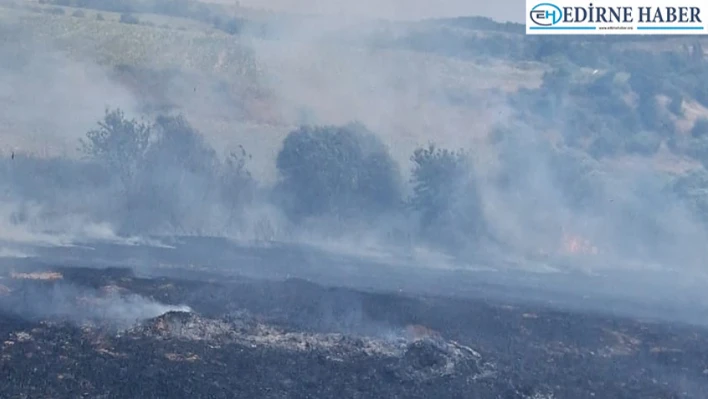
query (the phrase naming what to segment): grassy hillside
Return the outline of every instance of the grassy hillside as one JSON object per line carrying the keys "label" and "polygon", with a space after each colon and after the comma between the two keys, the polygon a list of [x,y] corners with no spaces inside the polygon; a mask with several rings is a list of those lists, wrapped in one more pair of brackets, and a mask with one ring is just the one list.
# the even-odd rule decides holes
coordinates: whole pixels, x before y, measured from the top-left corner
{"label": "grassy hillside", "polygon": [[[79,64],[96,64],[113,81],[135,97],[136,111],[148,113],[172,109],[181,111],[218,146],[248,145],[254,153],[271,160],[285,134],[299,123],[344,123],[358,119],[380,133],[388,144],[401,151],[397,158],[405,163],[411,148],[431,140],[450,146],[471,146],[501,122],[520,119],[536,129],[560,133],[564,141],[572,140],[586,151],[595,143],[597,148],[601,129],[613,129],[615,143],[607,145],[625,146],[617,140],[617,129],[633,130],[618,140],[624,142],[640,131],[657,131],[657,126],[672,126],[655,140],[666,145],[672,141],[672,135],[687,135],[706,114],[706,92],[700,85],[705,69],[681,60],[684,71],[670,72],[676,58],[696,58],[695,51],[703,51],[701,40],[696,38],[536,38],[523,36],[523,27],[517,24],[499,24],[488,19],[463,17],[413,23],[338,24],[337,21],[281,15],[210,3],[210,5],[184,0],[176,4],[157,0],[127,0],[111,3],[83,2],[88,8],[66,7],[76,3],[70,0],[54,0],[51,5],[31,2],[6,2],[0,10],[0,23],[8,28],[17,42],[33,43],[31,51],[54,51]],[[571,138],[562,134],[570,118],[598,118],[598,126]],[[4,126],[12,126],[12,135],[21,135],[22,125],[10,119]],[[607,105],[615,100],[603,96],[610,90],[622,103],[621,109]],[[662,118],[649,126],[640,120],[649,114]],[[600,90],[599,96],[587,96],[592,90]],[[655,100],[638,100],[650,94]],[[616,76],[612,82],[601,76]],[[621,157],[624,150],[612,152]]]}
{"label": "grassy hillside", "polygon": [[[228,75],[235,78],[249,75],[254,72],[253,58],[247,48],[232,36],[184,19],[149,15],[139,15],[142,24],[128,24],[119,22],[120,14],[116,13],[82,10],[84,16],[78,17],[70,15],[79,9],[36,6],[29,9],[2,9],[1,20],[4,24],[10,23],[19,25],[21,32],[17,36],[28,35],[36,41],[47,43],[47,47],[58,49],[73,57],[81,58],[89,56],[96,62],[104,66],[127,65],[159,69],[176,68],[191,71]],[[56,9],[65,11],[62,15],[50,14]],[[102,20],[95,19],[100,13],[106,19]],[[154,25],[145,23],[154,21]]]}
{"label": "grassy hillside", "polygon": [[[505,60],[465,60],[403,48],[369,45],[369,32],[337,33],[337,40],[328,40],[326,33],[294,25],[295,38],[271,38],[251,32],[234,35],[198,20],[152,13],[131,13],[138,21],[137,25],[120,22],[122,13],[99,10],[23,2],[1,8],[0,24],[13,27],[13,36],[44,51],[56,51],[73,61],[98,65],[109,76],[131,91],[146,109],[176,108],[187,112],[189,118],[212,140],[221,145],[243,144],[262,159],[271,159],[285,134],[307,114],[323,123],[340,123],[357,119],[383,132],[389,144],[403,147],[399,158],[405,162],[412,147],[433,139],[454,144],[466,144],[468,133],[461,133],[456,127],[475,124],[480,132],[497,120],[497,109],[490,112],[485,108],[496,108],[498,100],[485,94],[488,90],[514,92],[518,87],[538,87],[545,66],[537,63],[518,63]],[[474,109],[454,104],[447,97],[463,102],[483,98],[490,104]],[[241,9],[242,14],[264,19],[263,14]],[[38,142],[20,144],[24,150],[33,151]],[[445,119],[451,128],[443,131],[436,128]],[[13,122],[4,124],[16,126],[11,133],[20,134],[21,128]],[[371,99],[382,100],[382,104],[372,106]],[[270,18],[280,24],[276,15]]]}

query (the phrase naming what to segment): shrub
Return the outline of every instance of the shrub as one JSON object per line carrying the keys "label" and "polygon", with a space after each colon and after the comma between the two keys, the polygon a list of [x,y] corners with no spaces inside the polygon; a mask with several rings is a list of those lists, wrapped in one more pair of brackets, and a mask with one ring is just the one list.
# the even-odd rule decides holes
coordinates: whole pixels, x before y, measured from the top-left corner
{"label": "shrub", "polygon": [[104,21],[105,19],[101,13],[98,13],[96,16],[96,20],[100,21]]}
{"label": "shrub", "polygon": [[432,144],[427,147],[416,149],[411,158],[413,165],[411,182],[413,187],[413,193],[409,201],[410,206],[420,216],[421,228],[427,237],[452,245],[459,245],[481,236],[483,223],[482,209],[471,162],[467,153],[461,150],[453,151],[438,148]]}
{"label": "shrub", "polygon": [[211,213],[221,202],[219,182],[220,164],[217,154],[205,141],[202,135],[189,124],[183,116],[166,116],[162,115],[157,117],[152,129],[151,143],[145,154],[145,165],[136,184],[137,189],[130,192],[127,198],[127,204],[131,216],[124,219],[128,228],[141,231],[151,228],[162,228],[177,229],[184,232],[202,228],[208,225]]}
{"label": "shrub", "polygon": [[230,152],[228,155],[221,171],[221,185],[226,203],[231,205],[232,207],[251,200],[255,189],[255,182],[251,174],[246,167],[247,160],[251,160],[252,156],[246,152],[243,146],[239,146],[239,150],[235,152]]}
{"label": "shrub", "polygon": [[85,17],[85,13],[81,10],[77,10],[70,14],[74,17],[81,18]]}
{"label": "shrub", "polygon": [[216,152],[205,141],[203,136],[189,124],[183,115],[171,116],[160,115],[156,119],[154,126],[155,134],[155,143],[151,146],[149,156],[150,162],[156,162],[162,166],[173,165],[183,166],[186,170],[196,173],[203,173],[216,170],[218,159]]}
{"label": "shrub", "polygon": [[140,22],[138,18],[133,15],[129,13],[122,13],[120,16],[119,22],[127,24],[139,24]]}
{"label": "shrub", "polygon": [[111,110],[106,109],[103,120],[98,123],[98,128],[88,132],[85,139],[80,139],[80,151],[86,156],[102,164],[119,177],[125,190],[129,189],[135,181],[138,172],[143,168],[146,154],[151,136],[151,129],[149,125],[135,119],[127,119],[123,111],[119,109]]}
{"label": "shrub", "polygon": [[97,129],[92,130],[80,141],[82,153],[88,158],[104,166],[112,178],[117,176],[121,191],[115,199],[113,218],[117,228],[122,233],[144,232],[165,229],[194,232],[214,227],[225,228],[230,224],[244,202],[250,199],[255,185],[246,167],[247,154],[243,148],[229,156],[225,162],[221,161],[214,150],[197,130],[192,127],[182,115],[172,116],[159,115],[152,124],[127,118],[121,109],[107,110]]}
{"label": "shrub", "polygon": [[222,30],[228,33],[233,35],[237,34],[242,30],[243,22],[241,19],[236,18],[232,18],[225,22],[223,26],[220,27]]}
{"label": "shrub", "polygon": [[359,216],[375,214],[395,207],[400,202],[400,176],[397,166],[390,156],[386,147],[375,135],[359,124],[349,124],[344,126],[302,127],[290,133],[286,138],[277,159],[277,167],[281,180],[277,191],[284,196],[286,210],[291,217],[298,218],[323,215],[350,216]]}

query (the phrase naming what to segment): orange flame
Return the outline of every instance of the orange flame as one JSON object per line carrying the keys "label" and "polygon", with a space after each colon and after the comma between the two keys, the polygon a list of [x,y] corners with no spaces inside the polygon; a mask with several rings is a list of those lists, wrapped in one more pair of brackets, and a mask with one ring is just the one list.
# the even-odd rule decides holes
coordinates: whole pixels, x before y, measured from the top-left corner
{"label": "orange flame", "polygon": [[417,325],[410,325],[406,326],[406,331],[409,338],[413,340],[418,340],[426,338],[436,338],[441,337],[439,333],[425,326],[415,324]]}
{"label": "orange flame", "polygon": [[597,247],[593,245],[590,241],[580,236],[566,233],[564,231],[562,241],[562,251],[566,253],[575,254],[586,254],[597,255],[599,252]]}

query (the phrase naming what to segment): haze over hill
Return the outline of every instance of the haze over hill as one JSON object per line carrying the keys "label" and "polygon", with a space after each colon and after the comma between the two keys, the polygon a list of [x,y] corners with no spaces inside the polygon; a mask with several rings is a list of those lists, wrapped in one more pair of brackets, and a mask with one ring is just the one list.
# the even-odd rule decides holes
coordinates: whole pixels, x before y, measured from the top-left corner
{"label": "haze over hill", "polygon": [[306,16],[191,1],[90,1],[56,0],[42,3],[3,1],[1,10],[0,131],[3,237],[8,255],[21,252],[18,243],[64,244],[97,239],[134,243],[153,235],[221,236],[266,245],[285,242],[312,243],[363,256],[385,252],[434,267],[476,267],[482,264],[504,269],[591,274],[630,273],[652,281],[636,289],[638,296],[655,296],[657,280],[666,297],[696,295],[705,277],[708,201],[706,190],[708,75],[704,38],[524,37],[522,25],[478,17],[428,18],[418,21],[359,20],[332,15]]}
{"label": "haze over hill", "polygon": [[518,0],[508,0],[493,2],[488,2],[477,0],[472,1],[450,0],[431,1],[417,0],[386,0],[382,1],[364,0],[355,2],[339,0],[334,1],[318,0],[297,1],[293,0],[269,0],[265,1],[247,0],[236,1],[224,0],[211,0],[216,3],[227,4],[233,4],[237,3],[247,7],[262,8],[287,12],[321,14],[333,16],[355,16],[373,18],[396,19],[401,20],[405,19],[412,20],[428,18],[456,17],[462,15],[477,15],[491,18],[503,22],[509,21],[522,23],[524,19],[525,2]]}

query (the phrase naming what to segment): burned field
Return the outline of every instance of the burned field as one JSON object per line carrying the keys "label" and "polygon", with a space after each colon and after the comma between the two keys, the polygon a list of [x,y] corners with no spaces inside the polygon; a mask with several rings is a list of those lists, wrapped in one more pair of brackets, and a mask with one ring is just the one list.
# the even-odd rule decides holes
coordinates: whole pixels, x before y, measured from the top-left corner
{"label": "burned field", "polygon": [[102,269],[60,267],[28,273],[4,273],[0,282],[0,398],[57,398],[70,397],[115,398],[157,397],[172,398],[651,398],[702,398],[708,387],[708,331],[701,328],[573,312],[563,312],[529,304],[522,306],[482,300],[408,295],[326,287],[298,279],[271,281],[233,277],[218,279],[205,274],[202,280],[138,276],[129,269]]}

